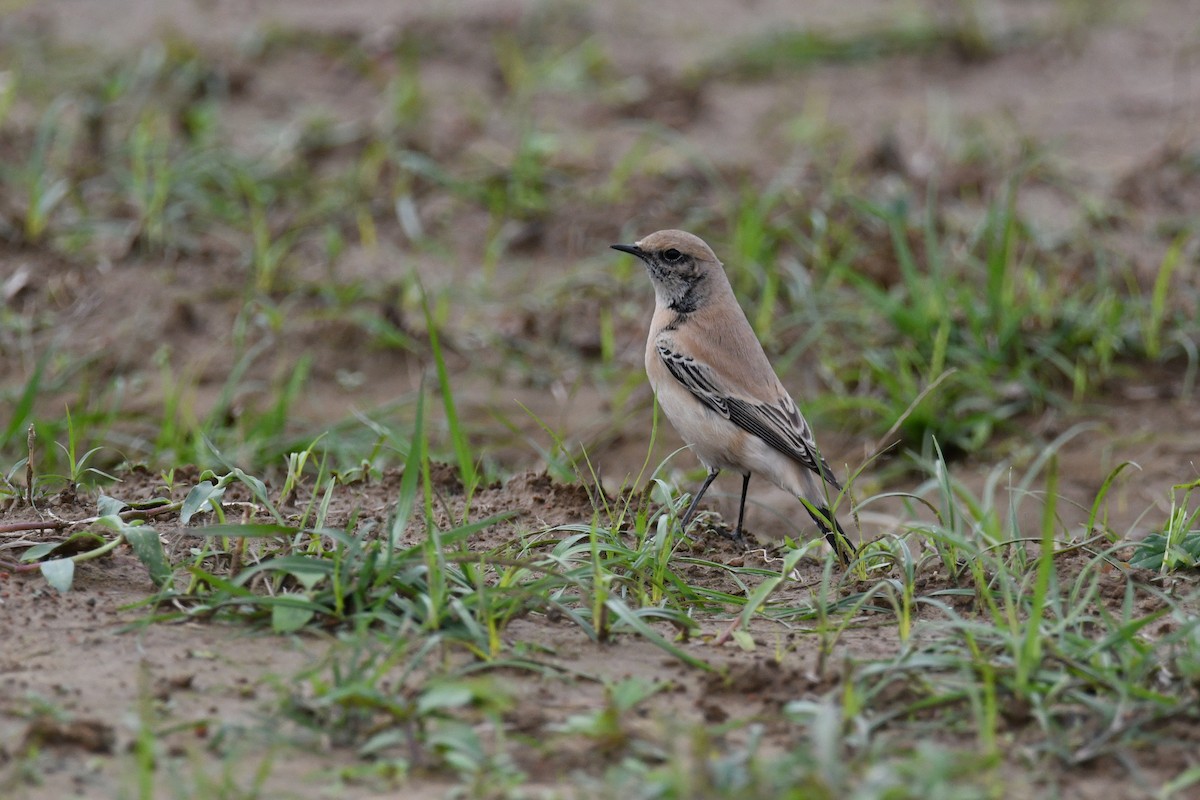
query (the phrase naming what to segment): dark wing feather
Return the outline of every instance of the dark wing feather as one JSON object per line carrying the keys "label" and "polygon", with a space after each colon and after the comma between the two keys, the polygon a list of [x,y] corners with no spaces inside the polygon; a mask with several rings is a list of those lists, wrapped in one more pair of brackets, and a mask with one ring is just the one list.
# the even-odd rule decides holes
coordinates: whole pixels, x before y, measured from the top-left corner
{"label": "dark wing feather", "polygon": [[818,451],[811,430],[791,400],[785,396],[778,405],[756,404],[738,399],[729,399],[730,420],[740,427],[766,441],[769,445],[792,458],[817,474],[837,491],[841,491],[841,486],[834,476],[831,468]]}
{"label": "dark wing feather", "polygon": [[777,404],[758,403],[731,396],[710,366],[697,362],[691,357],[674,352],[662,344],[657,344],[657,351],[668,371],[698,399],[709,408],[819,475],[826,482],[839,492],[842,488],[825,459],[820,455],[809,427],[792,400],[785,394]]}
{"label": "dark wing feather", "polygon": [[731,417],[728,396],[715,381],[711,369],[688,356],[674,352],[660,343],[657,348],[660,357],[671,374],[709,408],[727,419]]}

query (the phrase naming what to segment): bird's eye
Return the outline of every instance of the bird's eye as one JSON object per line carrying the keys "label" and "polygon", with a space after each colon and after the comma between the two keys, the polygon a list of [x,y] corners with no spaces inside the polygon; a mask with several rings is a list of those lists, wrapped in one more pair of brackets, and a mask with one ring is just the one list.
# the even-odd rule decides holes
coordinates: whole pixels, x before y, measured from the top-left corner
{"label": "bird's eye", "polygon": [[674,263],[680,261],[682,258],[682,253],[678,250],[674,248],[666,249],[662,254],[664,260],[670,263]]}

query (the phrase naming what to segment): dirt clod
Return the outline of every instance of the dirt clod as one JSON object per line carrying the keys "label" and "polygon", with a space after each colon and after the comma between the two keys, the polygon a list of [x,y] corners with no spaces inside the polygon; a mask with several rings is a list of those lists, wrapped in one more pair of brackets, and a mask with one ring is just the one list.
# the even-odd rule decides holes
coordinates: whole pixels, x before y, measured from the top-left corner
{"label": "dirt clod", "polygon": [[87,752],[101,754],[113,754],[117,739],[113,725],[98,720],[90,719],[76,719],[68,721],[62,721],[43,716],[31,721],[24,737],[25,746],[69,748],[76,748]]}

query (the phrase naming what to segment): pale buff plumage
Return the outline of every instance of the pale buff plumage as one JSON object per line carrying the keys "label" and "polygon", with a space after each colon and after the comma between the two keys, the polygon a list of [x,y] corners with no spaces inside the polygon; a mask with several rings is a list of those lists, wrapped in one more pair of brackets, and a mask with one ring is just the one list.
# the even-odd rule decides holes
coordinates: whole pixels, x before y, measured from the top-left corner
{"label": "pale buff plumage", "polygon": [[690,233],[668,229],[651,234],[632,245],[612,246],[641,258],[656,290],[656,304],[646,348],[646,371],[663,412],[710,472],[682,519],[685,527],[705,491],[719,472],[728,469],[744,475],[736,536],[740,539],[749,477],[756,473],[795,496],[805,498],[818,512],[812,515],[844,563],[854,551],[829,509],[823,484],[829,484],[835,495],[841,488],[827,462],[820,455],[808,425],[774,371],[734,295],[722,265],[708,245]]}

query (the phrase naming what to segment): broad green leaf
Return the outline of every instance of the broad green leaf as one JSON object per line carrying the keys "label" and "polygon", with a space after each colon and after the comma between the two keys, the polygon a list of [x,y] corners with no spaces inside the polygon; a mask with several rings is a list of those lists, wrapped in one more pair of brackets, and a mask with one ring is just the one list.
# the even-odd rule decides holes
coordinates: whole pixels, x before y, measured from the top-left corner
{"label": "broad green leaf", "polygon": [[135,527],[135,525],[122,519],[118,515],[112,514],[97,518],[96,524],[104,526],[114,531],[122,534],[129,529]]}
{"label": "broad green leaf", "polygon": [[[1129,561],[1131,567],[1162,571],[1168,550],[1168,537],[1162,533],[1154,533],[1145,537],[1138,545]],[[1200,531],[1190,531],[1183,535],[1177,543],[1170,548],[1171,561],[1167,568],[1172,570],[1194,565],[1200,562]]]}
{"label": "broad green leaf", "polygon": [[250,488],[257,499],[264,501],[268,499],[267,491],[264,483],[258,478],[248,474],[238,468],[234,468],[233,475]]}
{"label": "broad green leaf", "polygon": [[210,483],[206,481],[201,481],[190,490],[182,505],[180,513],[180,524],[187,525],[192,516],[208,506],[210,500],[219,500],[224,493],[225,487],[217,483]]}
{"label": "broad green leaf", "polygon": [[289,633],[298,630],[308,623],[314,616],[314,609],[281,604],[273,604],[272,609],[272,629],[278,633]]}
{"label": "broad green leaf", "polygon": [[1145,537],[1138,545],[1128,563],[1132,567],[1153,570],[1158,570],[1162,567],[1168,538],[1161,533],[1154,533]]}
{"label": "broad green leaf", "polygon": [[68,592],[72,586],[75,564],[71,559],[57,559],[39,564],[42,575],[51,586],[61,592]]}
{"label": "broad green leaf", "polygon": [[147,567],[152,581],[155,585],[160,587],[168,581],[172,574],[172,570],[167,560],[157,532],[149,526],[130,526],[123,531],[123,535],[132,548],[139,559]]}
{"label": "broad green leaf", "polygon": [[287,571],[294,578],[307,590],[311,590],[329,575],[329,571],[318,568],[311,568],[307,565],[303,566],[293,567]]}
{"label": "broad green leaf", "polygon": [[61,545],[61,542],[43,542],[32,546],[22,553],[19,561],[26,562],[31,562],[36,561],[49,554]]}
{"label": "broad green leaf", "polygon": [[128,504],[116,498],[101,493],[97,504],[98,508],[98,515],[102,517],[113,515],[118,515],[128,508]]}
{"label": "broad green leaf", "polygon": [[446,682],[434,686],[422,693],[417,703],[417,712],[423,715],[435,710],[460,708],[469,704],[475,699],[476,693],[471,684],[463,682]]}

